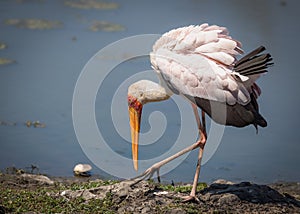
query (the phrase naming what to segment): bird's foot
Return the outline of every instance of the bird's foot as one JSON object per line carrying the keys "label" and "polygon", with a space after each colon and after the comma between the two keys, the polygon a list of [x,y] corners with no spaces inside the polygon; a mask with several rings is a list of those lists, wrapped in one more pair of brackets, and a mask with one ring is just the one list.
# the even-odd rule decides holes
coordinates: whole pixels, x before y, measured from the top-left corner
{"label": "bird's foot", "polygon": [[129,180],[134,181],[131,186],[132,186],[142,181],[143,180],[150,179],[156,171],[157,173],[157,178],[159,183],[160,181],[159,170],[161,166],[157,165],[159,164],[155,164],[153,165],[146,170],[140,175]]}
{"label": "bird's foot", "polygon": [[200,200],[194,195],[190,195],[188,196],[184,196],[182,197],[183,201],[181,202],[195,202],[200,203]]}

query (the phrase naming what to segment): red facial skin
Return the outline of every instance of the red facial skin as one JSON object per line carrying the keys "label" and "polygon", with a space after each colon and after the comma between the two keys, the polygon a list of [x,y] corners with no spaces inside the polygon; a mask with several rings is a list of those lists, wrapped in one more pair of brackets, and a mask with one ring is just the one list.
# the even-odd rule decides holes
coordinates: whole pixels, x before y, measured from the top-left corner
{"label": "red facial skin", "polygon": [[130,95],[128,95],[128,106],[134,109],[135,109],[135,110],[140,116],[142,109],[143,105],[137,100],[138,99]]}

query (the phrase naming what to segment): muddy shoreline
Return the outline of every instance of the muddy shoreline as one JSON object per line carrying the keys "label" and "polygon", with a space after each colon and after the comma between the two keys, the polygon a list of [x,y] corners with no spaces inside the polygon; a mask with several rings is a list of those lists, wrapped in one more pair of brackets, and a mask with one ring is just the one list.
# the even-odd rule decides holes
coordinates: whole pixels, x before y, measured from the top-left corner
{"label": "muddy shoreline", "polygon": [[171,185],[159,184],[152,181],[144,181],[131,187],[132,182],[128,181],[121,181],[102,180],[98,178],[85,178],[49,177],[41,175],[19,172],[14,174],[0,173],[0,213],[93,213],[300,213],[300,183],[294,182],[282,182],[266,185],[261,185],[249,182],[231,183],[233,182],[222,180],[218,180],[210,184],[199,184],[199,190],[196,192],[200,202],[195,202],[183,203],[181,198],[189,193],[191,186],[190,184],[179,184]]}

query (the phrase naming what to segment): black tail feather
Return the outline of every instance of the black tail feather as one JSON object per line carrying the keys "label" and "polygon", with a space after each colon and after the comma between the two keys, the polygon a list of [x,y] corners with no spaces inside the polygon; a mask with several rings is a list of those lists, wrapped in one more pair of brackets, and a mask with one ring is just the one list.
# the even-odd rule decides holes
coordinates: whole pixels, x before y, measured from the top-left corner
{"label": "black tail feather", "polygon": [[236,63],[234,67],[234,71],[246,76],[263,73],[267,72],[267,68],[272,65],[273,65],[272,60],[272,58],[270,54],[259,54],[265,50],[265,46],[260,46],[260,47],[251,52],[242,58],[238,61]]}
{"label": "black tail feather", "polygon": [[237,66],[245,61],[246,61],[250,58],[264,51],[265,50],[267,49],[263,46],[261,46],[259,47],[246,55],[239,60],[236,64],[236,66]]}

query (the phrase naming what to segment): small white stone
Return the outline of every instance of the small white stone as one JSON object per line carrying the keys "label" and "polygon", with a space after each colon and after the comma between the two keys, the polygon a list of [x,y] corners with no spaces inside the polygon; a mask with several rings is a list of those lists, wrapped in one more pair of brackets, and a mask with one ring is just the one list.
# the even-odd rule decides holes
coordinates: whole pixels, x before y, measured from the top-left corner
{"label": "small white stone", "polygon": [[155,192],[152,194],[157,195],[167,195],[169,193],[166,191],[162,191],[160,192]]}
{"label": "small white stone", "polygon": [[87,172],[91,170],[93,168],[88,164],[77,164],[74,168],[73,170],[75,174],[79,174]]}

